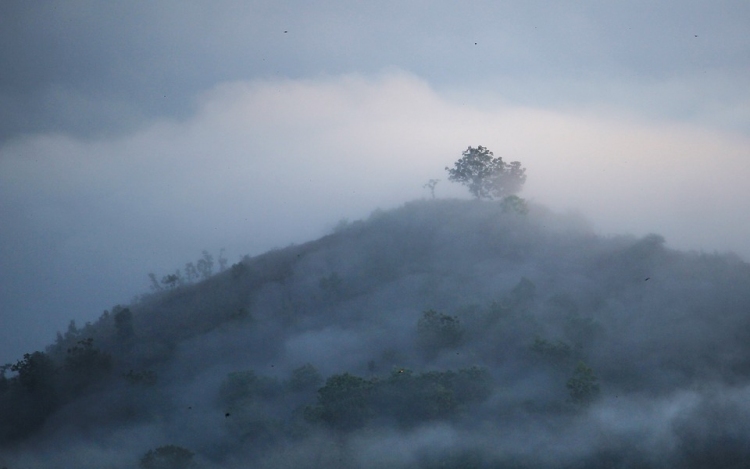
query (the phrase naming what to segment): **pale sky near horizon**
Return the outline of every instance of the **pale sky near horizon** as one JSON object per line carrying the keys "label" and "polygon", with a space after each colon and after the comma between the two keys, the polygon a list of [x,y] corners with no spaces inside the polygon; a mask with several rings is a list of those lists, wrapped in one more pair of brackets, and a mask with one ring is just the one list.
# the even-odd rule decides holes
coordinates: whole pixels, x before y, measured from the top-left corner
{"label": "pale sky near horizon", "polygon": [[0,231],[0,364],[47,345],[73,318],[80,324],[148,289],[147,273],[162,275],[199,258],[201,250],[226,248],[229,260],[317,238],[343,218],[363,218],[376,208],[390,208],[429,194],[422,186],[429,178],[439,178],[437,197],[468,197],[464,190],[448,183],[444,169],[468,146],[485,145],[507,161],[519,160],[529,171],[522,196],[561,212],[573,210],[587,217],[598,233],[662,234],[672,248],[736,253],[750,260],[750,47],[750,4],[743,2],[531,2],[527,1],[427,2],[342,2],[172,1],[148,2],[10,1],[0,5]]}

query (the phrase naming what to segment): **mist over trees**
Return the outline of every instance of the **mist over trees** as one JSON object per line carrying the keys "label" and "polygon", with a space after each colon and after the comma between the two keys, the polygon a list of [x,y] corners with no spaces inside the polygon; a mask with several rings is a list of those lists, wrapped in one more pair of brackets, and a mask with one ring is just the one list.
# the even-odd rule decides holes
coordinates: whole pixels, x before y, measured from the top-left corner
{"label": "mist over trees", "polygon": [[[174,289],[187,284],[192,284],[198,281],[203,281],[209,279],[214,273],[214,257],[207,250],[203,250],[201,258],[196,262],[188,262],[182,271],[178,269],[172,274],[164,275],[159,282],[155,273],[149,273],[148,275],[150,282],[151,290],[156,292],[166,290]],[[220,249],[217,261],[219,265],[219,272],[223,272],[227,267],[228,261],[224,255],[224,249]]]}
{"label": "mist over trees", "polygon": [[516,196],[526,178],[520,163],[502,164],[485,147],[468,148],[452,180],[466,184],[478,201],[426,199],[345,224],[318,240],[245,258],[232,265],[207,253],[178,272],[153,279],[154,290],[128,305],[118,305],[80,328],[74,323],[48,347],[0,368],[0,467],[67,467],[158,468],[323,467],[356,468],[742,468],[750,457],[750,265],[733,255],[672,251],[659,235],[601,237],[578,218],[556,214]]}

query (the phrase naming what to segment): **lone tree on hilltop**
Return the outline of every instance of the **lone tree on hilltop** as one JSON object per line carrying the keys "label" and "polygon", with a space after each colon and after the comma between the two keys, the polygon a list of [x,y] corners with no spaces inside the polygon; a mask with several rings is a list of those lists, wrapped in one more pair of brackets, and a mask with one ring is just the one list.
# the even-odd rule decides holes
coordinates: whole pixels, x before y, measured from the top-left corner
{"label": "lone tree on hilltop", "polygon": [[522,168],[520,162],[505,163],[500,157],[495,158],[490,150],[482,146],[475,148],[469,146],[462,154],[462,158],[455,162],[453,168],[445,167],[449,174],[449,181],[458,182],[468,187],[469,191],[478,199],[488,199],[501,198],[512,195],[520,191],[526,179],[525,168]]}

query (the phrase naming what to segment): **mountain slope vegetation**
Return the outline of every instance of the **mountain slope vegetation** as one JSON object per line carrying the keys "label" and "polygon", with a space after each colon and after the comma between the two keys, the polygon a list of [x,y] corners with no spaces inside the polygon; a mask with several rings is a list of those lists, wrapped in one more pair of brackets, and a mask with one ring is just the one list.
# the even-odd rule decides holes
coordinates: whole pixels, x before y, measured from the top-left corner
{"label": "mountain slope vegetation", "polygon": [[0,378],[0,463],[11,469],[27,467],[384,468],[584,468],[741,467],[750,460],[750,265],[733,255],[670,250],[659,235],[603,237],[595,234],[581,219],[532,205],[520,213],[497,201],[433,200],[411,202],[391,211],[376,211],[366,220],[345,224],[321,239],[247,258],[207,279],[142,296],[139,301],[106,311],[97,322],[59,334],[57,342],[4,368]]}

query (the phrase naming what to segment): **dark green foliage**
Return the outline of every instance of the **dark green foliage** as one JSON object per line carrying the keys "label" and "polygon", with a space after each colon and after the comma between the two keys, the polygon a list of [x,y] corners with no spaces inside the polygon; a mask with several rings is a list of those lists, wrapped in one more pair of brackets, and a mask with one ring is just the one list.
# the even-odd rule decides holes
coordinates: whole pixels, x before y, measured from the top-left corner
{"label": "dark green foliage", "polygon": [[498,359],[507,356],[508,352],[529,343],[539,331],[539,324],[534,316],[528,312],[528,308],[515,307],[507,296],[501,302],[495,301],[480,309],[473,317],[462,315],[466,323],[467,332],[472,337],[467,343],[470,348],[477,346],[486,350],[493,350],[499,354]]}
{"label": "dark green foliage", "polygon": [[323,379],[321,375],[315,367],[309,363],[304,365],[293,370],[287,385],[290,391],[295,392],[302,392],[312,390],[318,387],[323,381]]}
{"label": "dark green foliage", "polygon": [[320,421],[335,429],[347,431],[361,427],[373,416],[373,410],[370,404],[370,392],[372,388],[372,382],[348,373],[334,375],[327,379],[325,386],[318,390],[318,405],[307,410],[306,417],[313,422]]}
{"label": "dark green foliage", "polygon": [[415,376],[411,370],[403,369],[395,369],[388,380],[378,386],[376,398],[378,414],[384,417],[395,418],[398,423],[403,426],[410,426],[427,420],[444,419],[450,417],[456,409],[457,403],[454,392],[443,373],[437,372],[431,372]]}
{"label": "dark green foliage", "polygon": [[573,356],[574,351],[572,347],[566,343],[560,340],[554,343],[552,343],[544,339],[536,338],[530,349],[539,356],[555,364],[562,364],[570,360]]}
{"label": "dark green foliage", "polygon": [[374,378],[369,380],[346,373],[330,377],[319,391],[317,405],[306,408],[306,418],[313,423],[323,423],[335,429],[347,431],[362,427],[372,420],[383,422],[395,421],[401,426],[409,427],[433,420],[442,420],[456,418],[466,406],[484,401],[491,394],[492,384],[488,371],[477,367],[453,371],[433,371],[417,374],[406,368],[395,368],[387,379]]}
{"label": "dark green foliage", "polygon": [[457,317],[451,316],[431,310],[428,310],[423,313],[417,324],[418,342],[421,348],[430,353],[433,353],[442,349],[456,347],[462,343],[464,331]]}
{"label": "dark green foliage", "polygon": [[9,389],[10,385],[10,380],[7,378],[6,373],[11,367],[11,364],[7,364],[0,367],[0,400],[4,393]]}
{"label": "dark green foliage", "polygon": [[[81,391],[106,378],[111,369],[111,359],[109,355],[93,347],[93,338],[78,340],[75,346],[68,349],[61,367],[48,353],[38,352],[24,355],[23,359],[14,364],[3,367],[2,381],[5,392],[0,393],[0,442],[26,436],[41,426],[52,413],[64,404],[81,395]],[[8,379],[3,375],[6,370],[17,373],[15,377]]]}
{"label": "dark green foliage", "polygon": [[520,215],[524,215],[528,214],[529,209],[525,200],[515,195],[511,195],[504,198],[501,204],[503,212],[510,213],[515,213]]}
{"label": "dark green foliage", "polygon": [[[72,344],[81,338],[82,331],[78,329],[74,320],[70,320],[67,329],[65,333],[62,337],[62,343]],[[58,339],[61,337],[58,333]]]}
{"label": "dark green foliage", "polygon": [[[0,394],[0,442],[7,442],[28,436],[41,426],[51,413],[56,409],[60,402],[59,382],[59,370],[55,363],[45,352],[35,352],[30,354],[24,354],[23,359],[12,365],[3,366],[4,393]],[[9,370],[18,374],[14,377],[9,379],[4,377],[4,371]]]}
{"label": "dark green foliage", "polygon": [[246,264],[242,262],[238,262],[240,263],[233,264],[230,271],[232,279],[238,279],[242,277],[248,273],[248,268]]}
{"label": "dark green foliage", "polygon": [[139,466],[144,469],[187,469],[193,466],[194,453],[185,448],[174,445],[166,445],[148,451],[139,461]]}
{"label": "dark green foliage", "polygon": [[177,288],[183,284],[183,279],[178,269],[174,274],[169,274],[164,276],[161,281],[162,285],[167,289],[171,290]]}
{"label": "dark green foliage", "polygon": [[75,346],[68,349],[68,354],[65,358],[65,370],[72,373],[85,373],[91,375],[97,375],[109,372],[112,368],[112,357],[108,354],[94,347],[94,339],[90,337],[87,339],[79,340]]}
{"label": "dark green foliage", "polygon": [[453,417],[459,409],[484,401],[490,395],[492,388],[492,380],[486,369],[477,367],[459,369],[457,372],[451,370],[441,371],[430,371],[416,375],[407,370],[400,369],[394,370],[385,386],[389,391],[389,397],[395,401],[401,401],[402,407],[401,411],[395,413],[396,418],[403,424],[415,424],[426,420],[443,419]]}
{"label": "dark green foliage", "polygon": [[117,339],[121,342],[127,342],[134,338],[135,335],[133,323],[133,314],[129,308],[123,308],[118,306],[118,307],[113,308],[113,315],[116,334]]}
{"label": "dark green foliage", "polygon": [[481,402],[487,398],[491,391],[491,379],[486,370],[476,367],[457,371],[432,371],[416,375],[408,369],[396,368],[385,382],[377,382],[375,395],[377,415],[396,419],[400,425],[410,426],[431,420],[448,419],[454,417],[459,409],[469,404]]}
{"label": "dark green foliage", "polygon": [[22,388],[30,394],[35,394],[46,395],[53,392],[55,385],[57,372],[57,368],[53,360],[45,353],[36,351],[30,354],[24,354],[23,359],[14,364],[10,368],[11,371],[18,373],[17,379]]}
{"label": "dark green foliage", "polygon": [[74,347],[68,349],[64,367],[65,373],[65,379],[73,394],[90,385],[105,378],[112,368],[112,360],[110,355],[102,352],[93,346],[93,337],[79,341]]}
{"label": "dark green foliage", "polygon": [[478,199],[487,199],[500,198],[514,194],[520,191],[526,179],[525,170],[518,161],[507,164],[499,157],[495,158],[492,152],[485,147],[479,145],[477,148],[469,147],[463,153],[462,158],[455,162],[453,168],[445,168],[449,174],[449,181],[458,182],[466,186],[472,195]]}
{"label": "dark green foliage", "polygon": [[567,381],[566,386],[570,395],[571,402],[578,405],[586,405],[592,403],[600,395],[600,389],[597,378],[592,369],[583,362],[579,361],[572,377]]}

